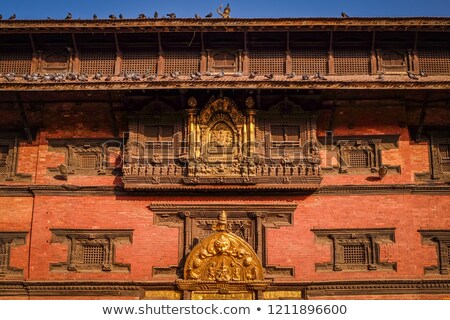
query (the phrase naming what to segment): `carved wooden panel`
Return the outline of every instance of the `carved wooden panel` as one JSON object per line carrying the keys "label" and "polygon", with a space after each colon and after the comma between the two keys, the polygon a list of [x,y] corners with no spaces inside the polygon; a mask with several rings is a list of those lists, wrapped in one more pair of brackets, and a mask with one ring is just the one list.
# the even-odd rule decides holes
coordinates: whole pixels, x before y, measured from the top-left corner
{"label": "carved wooden panel", "polygon": [[0,136],[0,181],[30,181],[32,175],[26,174],[22,174],[17,172],[18,142],[18,138],[10,139],[2,139]]}
{"label": "carved wooden panel", "polygon": [[25,240],[28,232],[4,232],[0,231],[0,279],[6,277],[19,277],[23,276],[23,270],[10,265],[10,258],[11,248],[16,246],[25,245]]}
{"label": "carved wooden panel", "polygon": [[379,245],[382,243],[390,243],[394,242],[394,229],[357,229],[345,230],[334,229],[332,230],[312,230],[316,235],[318,242],[325,243],[332,245],[332,263],[320,263],[316,264],[316,271],[350,271],[396,270],[396,263],[380,261],[379,252]]}
{"label": "carved wooden panel", "polygon": [[294,269],[290,267],[271,266],[267,264],[267,256],[265,240],[265,229],[291,225],[293,221],[293,212],[297,205],[284,203],[263,204],[259,203],[232,204],[228,203],[203,204],[154,202],[149,207],[155,214],[155,224],[160,225],[179,228],[179,254],[180,266],[155,267],[152,274],[156,277],[163,277],[181,275],[184,259],[191,251],[194,246],[213,233],[213,227],[217,222],[217,216],[220,211],[225,210],[228,216],[228,225],[232,233],[247,242],[255,251],[266,270],[265,278],[284,277],[290,278],[294,276]]}
{"label": "carved wooden panel", "polygon": [[114,74],[115,60],[116,56],[113,50],[101,49],[91,50],[87,49],[83,50],[79,53],[80,59],[80,72],[91,75],[94,74],[101,73],[105,75],[110,75]]}
{"label": "carved wooden panel", "polygon": [[327,64],[328,54],[326,48],[293,48],[291,53],[292,57],[292,71],[300,75],[304,74],[308,74],[310,75],[319,72],[322,74],[327,74]]}
{"label": "carved wooden panel", "polygon": [[368,75],[370,71],[370,54],[369,50],[360,49],[354,48],[336,48],[334,51],[334,70],[336,74],[341,75]]}
{"label": "carved wooden panel", "polygon": [[378,55],[381,59],[381,64],[383,72],[388,73],[403,73],[407,71],[407,63],[406,52],[402,52],[393,50],[378,50]]}
{"label": "carved wooden panel", "polygon": [[31,69],[32,55],[32,50],[15,50],[1,51],[0,54],[0,73],[4,74],[11,73],[15,73],[19,75],[27,73],[30,73]]}
{"label": "carved wooden panel", "polygon": [[130,272],[130,264],[116,263],[114,259],[115,246],[122,245],[131,244],[132,240],[132,230],[78,230],[52,229],[53,236],[52,243],[66,243],[68,247],[68,261],[51,264],[51,271],[58,271],[96,272],[106,271],[121,272]]}
{"label": "carved wooden panel", "polygon": [[430,47],[420,48],[418,51],[419,65],[419,69],[423,71],[428,74],[450,74],[450,49],[446,48]]}
{"label": "carved wooden panel", "polygon": [[215,71],[217,72],[222,70],[225,72],[236,72],[238,63],[236,53],[225,51],[221,51],[219,52],[213,52],[212,55],[212,66],[211,71]]}
{"label": "carved wooden panel", "polygon": [[437,260],[438,264],[434,266],[426,266],[424,269],[426,274],[434,274],[438,273],[446,275],[450,274],[450,230],[418,230],[421,234],[423,243],[428,245],[432,245],[436,246]]}
{"label": "carved wooden panel", "polygon": [[285,68],[286,54],[283,50],[279,49],[251,49],[248,53],[250,65],[250,72],[256,72],[260,75],[268,74],[281,75],[285,74]]}

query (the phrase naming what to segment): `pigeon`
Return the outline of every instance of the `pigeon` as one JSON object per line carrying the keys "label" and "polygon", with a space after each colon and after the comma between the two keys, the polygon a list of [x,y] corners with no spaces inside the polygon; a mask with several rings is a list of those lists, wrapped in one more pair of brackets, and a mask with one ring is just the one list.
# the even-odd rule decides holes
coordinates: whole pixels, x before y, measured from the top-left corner
{"label": "pigeon", "polygon": [[420,77],[427,77],[427,75],[424,70],[420,70],[419,73]]}
{"label": "pigeon", "polygon": [[65,20],[71,20],[72,18],[72,14],[69,12],[65,18]]}
{"label": "pigeon", "polygon": [[146,19],[147,18],[145,14],[141,13],[140,15],[139,13],[138,19]]}
{"label": "pigeon", "polygon": [[166,79],[169,77],[167,76],[169,75],[165,74],[161,76],[161,79]]}
{"label": "pigeon", "polygon": [[223,75],[225,75],[223,70],[221,70],[218,74],[213,77],[216,78],[221,78],[225,76]]}
{"label": "pigeon", "polygon": [[119,17],[119,19],[124,19],[123,13],[122,15],[120,12]]}
{"label": "pigeon", "polygon": [[86,74],[81,74],[78,76],[78,80],[84,82],[88,81],[88,78]]}
{"label": "pigeon", "polygon": [[290,79],[294,78],[296,76],[295,72],[291,72],[290,74],[287,74],[287,78]]}
{"label": "pigeon", "polygon": [[170,73],[170,77],[174,79],[178,79],[178,78],[180,75],[181,74],[177,71],[173,72]]}
{"label": "pigeon", "polygon": [[419,78],[413,73],[409,71],[408,70],[408,74],[407,72],[409,78],[413,80],[418,80]]}
{"label": "pigeon", "polygon": [[3,18],[3,17],[0,13],[0,20],[4,19]]}
{"label": "pigeon", "polygon": [[49,74],[44,74],[43,79],[43,80],[48,81],[52,80],[54,78]]}
{"label": "pigeon", "polygon": [[168,13],[170,14],[166,14],[169,18],[173,19],[176,18],[176,14],[174,13]]}
{"label": "pigeon", "polygon": [[235,77],[241,77],[243,75],[242,72],[237,72],[232,75]]}
{"label": "pigeon", "polygon": [[249,79],[254,79],[256,77],[257,73],[258,72],[250,72],[249,77]]}
{"label": "pigeon", "polygon": [[264,75],[265,78],[269,80],[272,80],[274,77],[273,73],[268,74]]}
{"label": "pigeon", "polygon": [[14,12],[13,15],[9,17],[9,20],[15,20],[16,19],[16,15]]}
{"label": "pigeon", "polygon": [[69,72],[67,75],[67,79],[70,80],[72,80],[73,81],[78,79],[77,75],[75,73]]}
{"label": "pigeon", "polygon": [[384,79],[384,72],[381,72],[377,78],[379,80],[383,81]]}
{"label": "pigeon", "polygon": [[117,19],[117,18],[114,14],[110,14],[112,15],[109,15],[109,19]]}
{"label": "pigeon", "polygon": [[111,77],[112,79],[111,75],[107,75],[105,79],[103,80],[107,81],[111,81]]}
{"label": "pigeon", "polygon": [[201,19],[201,17],[197,14],[196,14],[193,16],[197,19]]}
{"label": "pigeon", "polygon": [[139,81],[140,79],[140,78],[139,74],[133,73],[131,75],[131,80],[135,81]]}
{"label": "pigeon", "polygon": [[156,10],[154,13],[154,17],[156,20],[159,16],[158,12]]}
{"label": "pigeon", "polygon": [[212,76],[213,75],[212,72],[208,71],[205,73],[205,76]]}
{"label": "pigeon", "polygon": [[151,81],[153,80],[156,80],[157,79],[157,75],[155,74],[151,74],[153,75],[150,75],[146,78]]}
{"label": "pigeon", "polygon": [[199,75],[196,73],[192,73],[191,75],[190,73],[190,78],[193,80],[200,80],[201,78],[201,74]]}
{"label": "pigeon", "polygon": [[10,82],[15,80],[15,75],[16,77],[15,73],[6,73],[8,74],[4,75],[6,79],[6,80],[10,81]]}
{"label": "pigeon", "polygon": [[213,15],[211,11],[210,13],[205,16],[205,18],[212,18]]}
{"label": "pigeon", "polygon": [[93,76],[94,81],[95,80],[101,80],[102,75],[103,74],[99,72],[97,73]]}
{"label": "pigeon", "polygon": [[48,16],[47,19],[48,20],[54,20],[52,18]]}
{"label": "pigeon", "polygon": [[303,75],[302,76],[302,80],[309,80],[310,76],[309,78],[309,75],[305,74]]}
{"label": "pigeon", "polygon": [[319,72],[317,72],[314,76],[315,79],[324,80],[328,80]]}
{"label": "pigeon", "polygon": [[341,12],[341,17],[344,18],[349,18],[349,17],[345,12]]}
{"label": "pigeon", "polygon": [[93,17],[94,20],[97,20],[98,18],[96,14],[94,14]]}

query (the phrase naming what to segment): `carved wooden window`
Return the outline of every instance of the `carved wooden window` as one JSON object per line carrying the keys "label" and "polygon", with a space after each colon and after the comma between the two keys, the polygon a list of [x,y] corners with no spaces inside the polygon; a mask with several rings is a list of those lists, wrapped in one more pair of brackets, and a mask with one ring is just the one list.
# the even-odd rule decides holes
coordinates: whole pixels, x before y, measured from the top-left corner
{"label": "carved wooden window", "polygon": [[286,154],[292,152],[300,147],[300,134],[301,136],[300,126],[296,125],[271,125],[271,152],[272,156],[282,156]]}
{"label": "carved wooden window", "polygon": [[29,181],[32,175],[17,173],[16,170],[17,165],[18,145],[18,139],[0,139],[0,181]]}
{"label": "carved wooden window", "polygon": [[377,144],[382,141],[376,140],[342,140],[338,142],[339,150],[339,161],[340,167],[338,172],[343,173],[367,169],[378,168],[381,164],[380,157],[380,153],[377,147]]}
{"label": "carved wooden window", "polygon": [[144,125],[144,132],[146,139],[146,147],[148,151],[148,155],[149,159],[160,156],[166,159],[173,154],[173,148],[174,126],[172,125]]}
{"label": "carved wooden window", "polygon": [[88,74],[95,74],[99,72],[106,75],[113,75],[114,71],[116,55],[112,49],[100,49],[92,50],[87,49],[80,52],[80,72]]}
{"label": "carved wooden window", "polygon": [[323,48],[294,48],[291,53],[292,57],[292,71],[298,74],[314,74],[317,72],[324,74],[327,72],[327,62],[328,56],[327,51]]}
{"label": "carved wooden window", "polygon": [[131,72],[144,73],[155,74],[157,65],[158,55],[156,51],[149,49],[144,49],[135,48],[131,49],[124,49],[123,54],[122,72]]}
{"label": "carved wooden window", "polygon": [[212,71],[219,71],[223,70],[225,72],[235,72],[236,70],[237,63],[236,62],[236,55],[233,54],[225,51],[213,54],[213,66]]}
{"label": "carved wooden window", "polygon": [[433,274],[438,273],[448,275],[450,272],[450,230],[419,230],[422,236],[422,240],[424,244],[436,246],[437,256],[437,265],[425,267],[425,273]]}
{"label": "carved wooden window", "polygon": [[424,71],[428,74],[450,74],[450,49],[444,48],[422,48],[418,50],[419,65],[419,69]]}
{"label": "carved wooden window", "polygon": [[285,67],[286,55],[283,50],[267,49],[254,49],[249,51],[249,55],[250,69],[251,72],[258,72],[259,75],[270,74],[278,75],[285,74]]}
{"label": "carved wooden window", "polygon": [[31,69],[32,55],[31,50],[9,50],[0,52],[0,73],[4,74],[14,72],[12,73],[20,74],[29,73]]}
{"label": "carved wooden window", "polygon": [[189,75],[194,72],[199,71],[200,67],[200,54],[197,50],[176,49],[173,49],[165,51],[164,56],[165,57],[164,64],[164,69],[165,73],[179,72],[183,75]]}
{"label": "carved wooden window", "polygon": [[120,245],[131,244],[132,236],[132,230],[75,230],[53,229],[52,243],[66,243],[69,249],[67,262],[55,263],[51,265],[51,270],[56,271],[70,271],[91,272],[104,271],[129,272],[130,268],[130,264],[115,263],[115,246]]}
{"label": "carved wooden window", "polygon": [[382,68],[384,72],[389,73],[405,72],[407,71],[406,60],[405,54],[395,51],[385,51],[381,53]]}
{"label": "carved wooden window", "polygon": [[450,134],[437,134],[432,134],[431,140],[431,144],[432,174],[432,178],[437,179],[450,180]]}
{"label": "carved wooden window", "polygon": [[11,250],[10,252],[11,247],[25,244],[25,240],[27,233],[25,232],[0,232],[0,277],[15,276],[22,276],[22,269],[20,269],[10,266],[10,258]]}
{"label": "carved wooden window", "polygon": [[374,270],[395,270],[397,264],[389,262],[380,262],[379,246],[384,243],[392,243],[394,240],[394,229],[362,229],[340,230],[335,229],[333,230],[312,230],[316,235],[318,242],[332,245],[332,261],[330,262],[316,264],[316,270],[321,271],[351,271]]}
{"label": "carved wooden window", "polygon": [[69,71],[69,58],[67,54],[65,53],[55,52],[51,52],[49,53],[44,55],[43,60],[43,68],[42,72],[52,73],[65,72]]}
{"label": "carved wooden window", "polygon": [[349,75],[362,75],[369,74],[370,58],[370,52],[367,50],[355,48],[339,48],[334,51],[334,66],[336,74]]}

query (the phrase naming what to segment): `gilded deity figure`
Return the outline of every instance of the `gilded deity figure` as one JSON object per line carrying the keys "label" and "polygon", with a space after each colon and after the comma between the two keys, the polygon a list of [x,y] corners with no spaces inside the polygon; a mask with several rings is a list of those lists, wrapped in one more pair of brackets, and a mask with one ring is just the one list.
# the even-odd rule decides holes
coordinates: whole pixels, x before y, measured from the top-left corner
{"label": "gilded deity figure", "polygon": [[231,9],[229,4],[226,4],[228,5],[224,8],[223,12],[220,11],[222,7],[223,6],[219,6],[219,8],[217,10],[218,14],[224,18],[230,18],[230,13]]}

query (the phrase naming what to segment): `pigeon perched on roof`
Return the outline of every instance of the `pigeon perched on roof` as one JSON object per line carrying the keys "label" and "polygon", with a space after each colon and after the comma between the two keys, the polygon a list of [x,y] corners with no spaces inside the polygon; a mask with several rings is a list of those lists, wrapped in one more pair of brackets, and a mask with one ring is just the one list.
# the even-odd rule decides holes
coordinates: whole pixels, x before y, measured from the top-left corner
{"label": "pigeon perched on roof", "polygon": [[119,19],[124,19],[123,13],[122,15],[120,12],[119,17]]}
{"label": "pigeon perched on roof", "polygon": [[3,17],[0,13],[0,20],[4,19],[3,18]]}
{"label": "pigeon perched on roof", "polygon": [[180,72],[176,71],[175,72],[171,72],[170,74],[171,78],[176,79],[178,79],[179,75],[180,77]]}
{"label": "pigeon perched on roof", "polygon": [[274,77],[273,73],[268,74],[264,75],[265,78],[269,80],[272,80]]}
{"label": "pigeon perched on roof", "polygon": [[144,13],[140,13],[142,14],[139,14],[138,19],[146,19],[147,18],[145,14]]}
{"label": "pigeon perched on roof", "polygon": [[110,14],[112,15],[109,15],[109,19],[117,19],[117,18],[114,14]]}
{"label": "pigeon perched on roof", "polygon": [[156,10],[154,13],[154,17],[156,20],[159,16],[158,12]]}
{"label": "pigeon perched on roof", "polygon": [[14,12],[13,15],[9,17],[9,20],[15,20],[16,19],[16,15]]}
{"label": "pigeon perched on roof", "polygon": [[71,20],[72,18],[72,14],[69,12],[65,18],[65,20]]}
{"label": "pigeon perched on roof", "polygon": [[172,19],[176,18],[176,14],[174,13],[167,13],[169,14],[165,14],[170,18]]}
{"label": "pigeon perched on roof", "polygon": [[205,18],[212,18],[213,15],[211,11],[209,14],[205,15]]}
{"label": "pigeon perched on roof", "polygon": [[196,19],[201,19],[201,17],[196,13],[194,16]]}
{"label": "pigeon perched on roof", "polygon": [[349,18],[348,14],[344,13],[346,12],[341,12],[341,17],[344,18]]}
{"label": "pigeon perched on roof", "polygon": [[287,74],[287,78],[290,79],[294,78],[296,75],[296,73],[294,72],[289,73],[291,74]]}
{"label": "pigeon perched on roof", "polygon": [[302,80],[309,80],[310,76],[309,78],[309,75],[305,74],[303,75],[302,76]]}
{"label": "pigeon perched on roof", "polygon": [[384,72],[381,72],[377,78],[379,80],[383,81],[385,79],[384,76]]}
{"label": "pigeon perched on roof", "polygon": [[97,20],[98,18],[96,14],[94,14],[93,17],[94,20]]}
{"label": "pigeon perched on roof", "polygon": [[258,72],[250,72],[249,77],[249,79],[254,79],[256,77],[257,73]]}
{"label": "pigeon perched on roof", "polygon": [[221,78],[225,76],[223,75],[225,75],[223,70],[221,70],[218,74],[213,77],[216,78]]}
{"label": "pigeon perched on roof", "polygon": [[413,80],[419,80],[419,78],[413,73],[409,71],[408,70],[408,74],[407,72],[409,78]]}
{"label": "pigeon perched on roof", "polygon": [[319,72],[317,72],[314,76],[315,79],[324,80],[328,80]]}
{"label": "pigeon perched on roof", "polygon": [[423,77],[427,77],[427,75],[424,70],[420,70],[419,73],[420,76]]}

